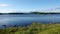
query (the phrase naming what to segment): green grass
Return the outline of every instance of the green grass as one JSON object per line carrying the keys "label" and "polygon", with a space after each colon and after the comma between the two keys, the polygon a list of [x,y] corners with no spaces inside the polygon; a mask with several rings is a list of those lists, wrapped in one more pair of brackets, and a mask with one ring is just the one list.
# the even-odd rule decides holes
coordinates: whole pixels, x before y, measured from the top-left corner
{"label": "green grass", "polygon": [[55,25],[53,25],[49,28],[51,29],[48,29],[39,33],[40,34],[60,34],[60,23],[59,25],[57,24]]}
{"label": "green grass", "polygon": [[16,27],[6,28],[0,29],[0,34],[60,34],[60,24],[48,24],[36,23],[35,22],[33,23],[32,24],[25,27]]}

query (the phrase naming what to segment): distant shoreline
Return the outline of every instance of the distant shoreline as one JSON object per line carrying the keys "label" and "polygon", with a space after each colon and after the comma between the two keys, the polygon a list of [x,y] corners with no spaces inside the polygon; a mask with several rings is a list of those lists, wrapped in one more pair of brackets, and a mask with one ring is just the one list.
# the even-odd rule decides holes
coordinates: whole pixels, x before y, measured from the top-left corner
{"label": "distant shoreline", "polygon": [[60,13],[0,13],[0,15],[9,14],[60,14]]}

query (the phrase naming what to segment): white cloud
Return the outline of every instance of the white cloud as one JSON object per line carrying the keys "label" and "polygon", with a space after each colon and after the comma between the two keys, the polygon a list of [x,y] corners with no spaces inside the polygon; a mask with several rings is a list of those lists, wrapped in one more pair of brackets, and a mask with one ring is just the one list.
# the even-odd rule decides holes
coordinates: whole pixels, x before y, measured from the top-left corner
{"label": "white cloud", "polygon": [[1,7],[6,6],[8,6],[8,4],[0,4]]}
{"label": "white cloud", "polygon": [[12,10],[0,10],[0,13],[8,13],[14,11]]}

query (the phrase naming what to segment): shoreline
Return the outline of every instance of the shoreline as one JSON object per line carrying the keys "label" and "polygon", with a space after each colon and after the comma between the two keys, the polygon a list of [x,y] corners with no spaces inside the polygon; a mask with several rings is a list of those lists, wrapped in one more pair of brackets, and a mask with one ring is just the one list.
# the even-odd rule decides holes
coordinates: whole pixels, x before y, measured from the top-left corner
{"label": "shoreline", "polygon": [[[50,32],[53,34],[53,33],[57,32],[57,29],[59,34],[60,32],[59,33],[60,28],[60,24],[55,24],[57,23],[51,24],[45,24],[34,22],[28,26],[26,26],[20,27],[22,26],[16,27],[16,25],[15,25],[10,28],[11,27],[7,28],[6,29],[6,25],[4,25],[4,28],[0,29],[0,33],[3,34],[5,34],[3,33],[9,34],[7,33],[12,34],[10,33],[15,34],[13,33],[18,34],[23,34],[27,33],[28,34],[33,34],[31,33],[36,34],[42,34],[46,33],[47,34]],[[49,31],[47,31],[47,30],[48,30]],[[3,32],[4,30],[4,33]],[[45,31],[46,31],[46,32],[45,32]],[[43,33],[43,32],[44,32],[44,33]]]}

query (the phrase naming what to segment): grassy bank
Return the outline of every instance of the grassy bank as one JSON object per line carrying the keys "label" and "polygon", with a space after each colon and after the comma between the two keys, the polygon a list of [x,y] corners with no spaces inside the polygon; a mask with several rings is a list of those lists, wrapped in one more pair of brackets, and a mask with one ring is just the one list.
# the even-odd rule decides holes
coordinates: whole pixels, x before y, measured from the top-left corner
{"label": "grassy bank", "polygon": [[54,24],[56,23],[52,24],[48,24],[36,23],[35,22],[30,25],[28,26],[22,26],[24,27],[18,26],[20,27],[14,27],[4,28],[0,29],[0,34],[60,34],[60,24]]}

